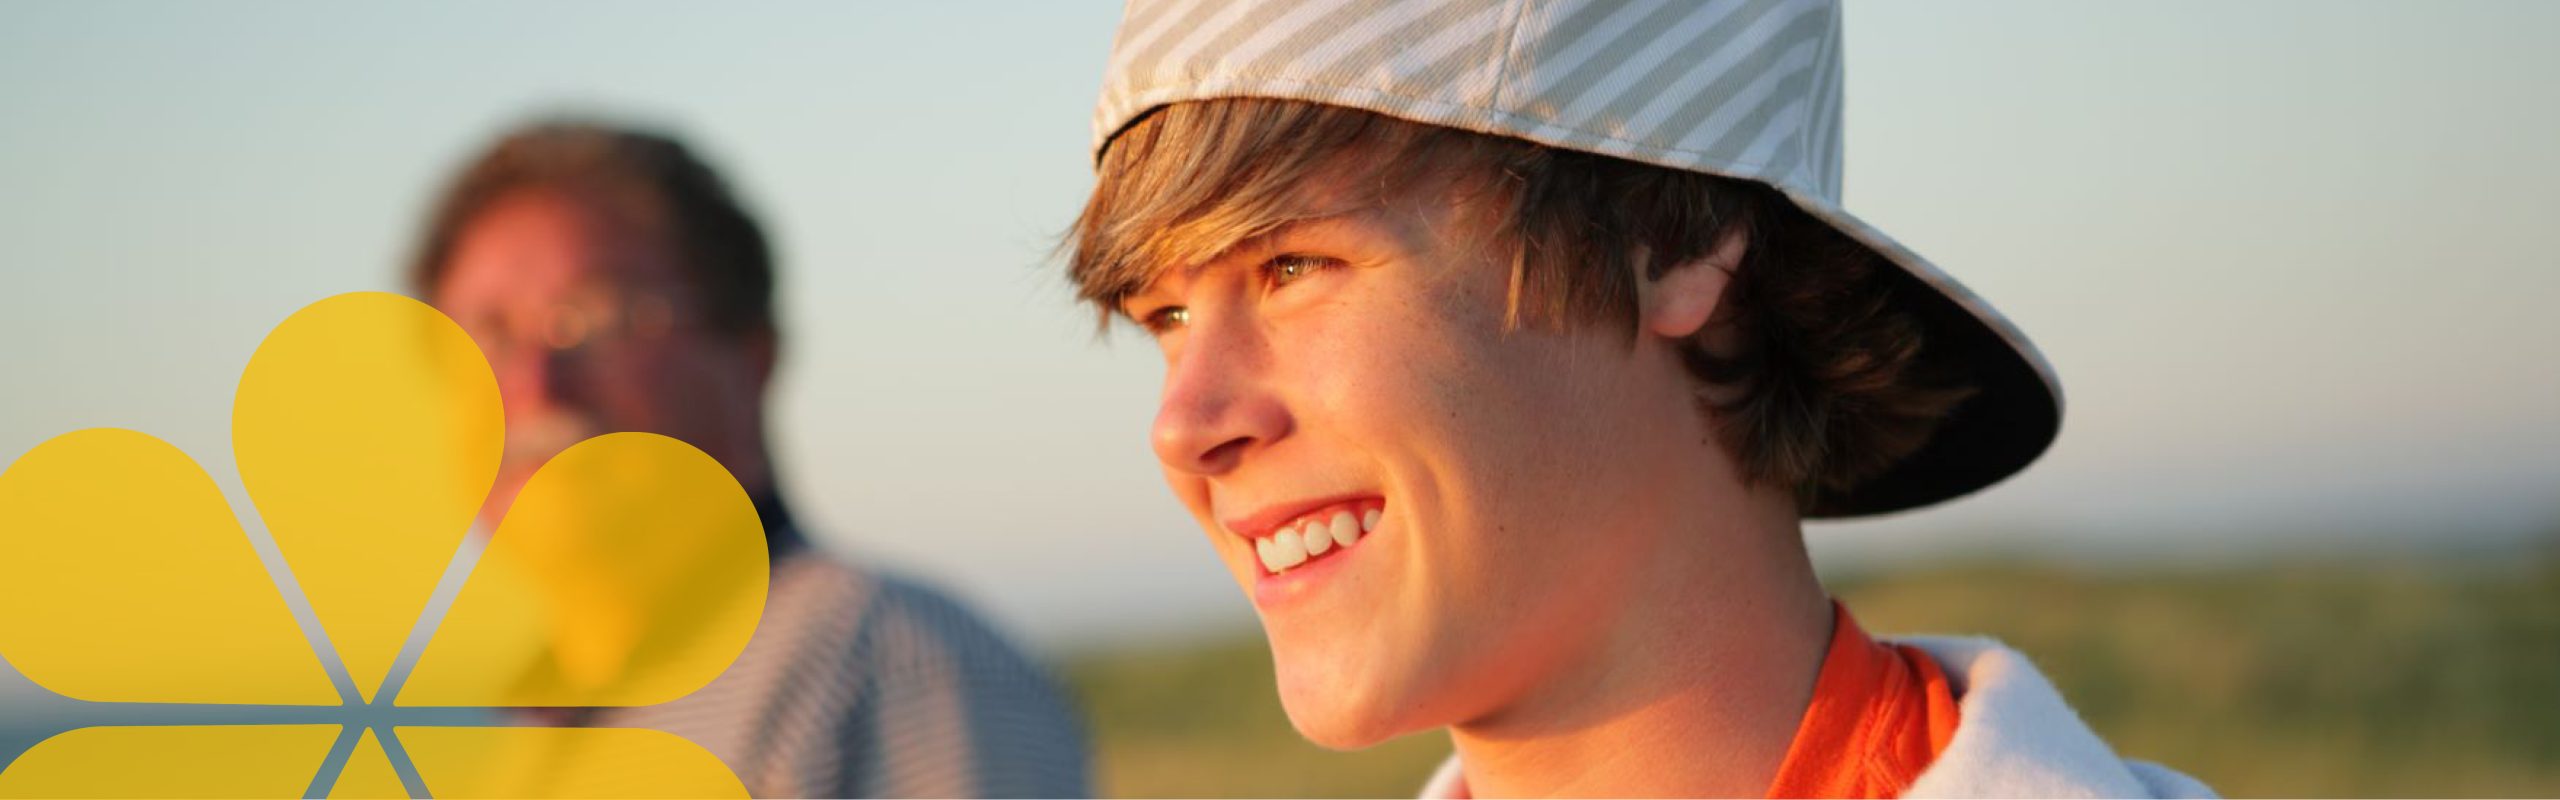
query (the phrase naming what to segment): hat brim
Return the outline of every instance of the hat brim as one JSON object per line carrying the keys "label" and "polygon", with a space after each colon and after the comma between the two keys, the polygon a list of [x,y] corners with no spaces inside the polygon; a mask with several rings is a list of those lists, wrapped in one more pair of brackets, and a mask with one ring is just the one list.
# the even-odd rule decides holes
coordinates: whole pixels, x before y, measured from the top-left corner
{"label": "hat brim", "polygon": [[1953,410],[1922,448],[1885,472],[1847,491],[1826,494],[1805,511],[1805,517],[1839,519],[1873,516],[1918,508],[1961,497],[1998,483],[2034,462],[2058,436],[2064,398],[2054,369],[2020,331],[1981,298],[1933,264],[1840,207],[1780,188],[1798,207],[1900,268],[1899,274],[1926,291],[1905,292],[1922,323],[1926,359],[1956,371],[1976,391]]}

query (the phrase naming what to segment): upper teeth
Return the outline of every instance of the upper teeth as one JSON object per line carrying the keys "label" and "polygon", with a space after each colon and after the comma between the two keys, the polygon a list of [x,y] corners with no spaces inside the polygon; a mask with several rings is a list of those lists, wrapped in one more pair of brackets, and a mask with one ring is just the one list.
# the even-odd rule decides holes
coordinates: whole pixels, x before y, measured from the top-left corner
{"label": "upper teeth", "polygon": [[1269,536],[1254,540],[1257,556],[1268,572],[1278,573],[1302,564],[1337,547],[1348,548],[1357,542],[1363,533],[1374,530],[1382,515],[1378,508],[1366,509],[1355,515],[1354,510],[1345,508],[1308,516],[1284,525]]}

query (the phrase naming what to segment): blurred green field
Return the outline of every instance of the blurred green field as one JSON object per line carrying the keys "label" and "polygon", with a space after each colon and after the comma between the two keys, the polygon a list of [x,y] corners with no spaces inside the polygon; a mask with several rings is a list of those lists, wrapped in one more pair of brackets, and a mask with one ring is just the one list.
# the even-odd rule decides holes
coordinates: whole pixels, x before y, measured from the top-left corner
{"label": "blurred green field", "polygon": [[[1990,563],[1832,582],[1868,628],[1881,632],[1976,633],[1997,636],[2031,655],[2094,727],[2125,755],[2167,763],[2202,778],[2227,796],[2560,796],[2560,556],[2468,562],[2432,561],[2277,564],[2246,569],[2106,571]],[[1298,740],[1277,704],[1267,652],[1255,631],[1242,631],[1221,640],[1085,654],[1067,666],[1094,728],[1100,791],[1110,796],[1411,796],[1448,751],[1443,734],[1421,733],[1353,754],[1326,751]]]}

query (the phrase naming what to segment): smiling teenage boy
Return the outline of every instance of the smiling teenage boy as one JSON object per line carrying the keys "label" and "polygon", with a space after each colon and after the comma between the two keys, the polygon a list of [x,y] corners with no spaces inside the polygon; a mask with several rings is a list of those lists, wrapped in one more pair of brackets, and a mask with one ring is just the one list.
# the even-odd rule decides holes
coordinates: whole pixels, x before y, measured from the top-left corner
{"label": "smiling teenage boy", "polygon": [[1096,120],[1099,181],[1071,237],[1071,277],[1083,298],[1144,327],[1168,365],[1152,441],[1167,478],[1257,608],[1271,643],[1283,705],[1303,736],[1344,749],[1445,726],[1457,752],[1426,791],[1432,795],[2137,796],[2208,794],[2192,778],[2113,754],[2018,653],[1984,640],[1870,638],[1814,578],[1799,521],[1907,510],[1973,492],[2024,468],[2057,431],[2061,399],[2050,368],[2013,327],[1947,276],[1839,208],[1839,13],[1827,2],[1579,2],[1568,0],[1319,0],[1271,3],[1137,1],[1123,19]]}

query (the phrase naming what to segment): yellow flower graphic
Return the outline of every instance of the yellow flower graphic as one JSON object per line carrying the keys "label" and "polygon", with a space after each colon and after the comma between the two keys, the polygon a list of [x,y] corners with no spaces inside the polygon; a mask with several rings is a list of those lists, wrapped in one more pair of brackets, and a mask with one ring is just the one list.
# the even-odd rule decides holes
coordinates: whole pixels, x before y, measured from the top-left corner
{"label": "yellow flower graphic", "polygon": [[[293,796],[324,789],[333,796],[745,796],[739,780],[700,746],[656,730],[345,723],[351,706],[397,720],[403,708],[622,706],[664,703],[704,686],[738,656],[763,610],[769,569],[759,518],[737,481],[702,451],[667,437],[624,432],[587,439],[553,458],[530,478],[435,627],[422,624],[432,590],[462,547],[499,469],[504,421],[493,373],[470,337],[436,310],[396,294],[354,293],[315,302],[279,324],[252,355],[233,401],[234,464],[257,512],[318,619],[323,646],[344,665],[344,682],[333,680],[216,484],[182,451],[145,433],[107,428],[69,432],[37,446],[0,473],[0,655],[43,688],[89,702],[312,707],[311,724],[116,726],[73,729],[34,746],[0,773],[0,796]],[[348,754],[333,784],[318,786],[318,771],[333,749]],[[412,669],[394,669],[413,636],[427,637]]]}

